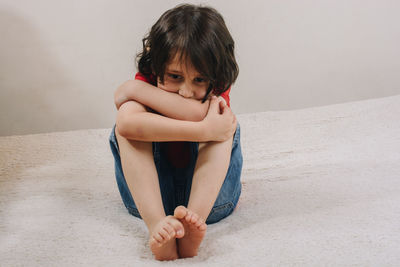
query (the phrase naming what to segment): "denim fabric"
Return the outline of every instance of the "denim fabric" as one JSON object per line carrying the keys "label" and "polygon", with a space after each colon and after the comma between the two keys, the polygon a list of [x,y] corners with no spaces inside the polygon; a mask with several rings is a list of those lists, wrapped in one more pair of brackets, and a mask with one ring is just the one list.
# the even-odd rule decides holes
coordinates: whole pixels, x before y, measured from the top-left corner
{"label": "denim fabric", "polygon": [[[182,205],[187,206],[189,199],[190,192],[193,174],[198,154],[198,148],[199,146],[197,142],[187,142],[190,144],[191,158],[190,162],[186,168],[176,168],[171,165],[163,152],[159,142],[153,142],[152,145],[154,160],[158,175],[164,210],[167,215],[173,215],[175,207]],[[240,127],[238,123],[232,145],[231,158],[226,177],[217,198],[209,215],[206,221],[207,224],[215,223],[226,217],[232,213],[238,202],[241,191],[241,184],[240,180],[243,162],[240,141]],[[122,200],[129,213],[136,217],[141,218],[128,187],[123,173],[118,145],[115,133],[115,124],[109,138],[110,145],[115,161],[115,171],[116,179]]]}

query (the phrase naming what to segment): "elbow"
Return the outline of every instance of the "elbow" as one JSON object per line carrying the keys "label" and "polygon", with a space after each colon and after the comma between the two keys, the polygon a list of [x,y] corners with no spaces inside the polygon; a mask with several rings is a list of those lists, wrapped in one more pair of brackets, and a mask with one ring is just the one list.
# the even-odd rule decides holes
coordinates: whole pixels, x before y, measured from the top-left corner
{"label": "elbow", "polygon": [[116,122],[116,128],[119,134],[120,135],[125,138],[128,139],[134,140],[138,140],[139,136],[139,132],[136,126],[138,124],[136,123],[135,122],[135,116],[132,114],[128,115],[123,113],[124,112],[118,112]]}
{"label": "elbow", "polygon": [[132,98],[132,93],[135,88],[136,84],[137,84],[135,80],[128,80],[122,84],[115,90],[114,95],[114,103],[117,109],[118,110],[122,104],[128,101]]}
{"label": "elbow", "polygon": [[118,112],[116,120],[116,129],[121,136],[127,138],[128,132],[128,130],[126,120],[124,115],[119,112]]}
{"label": "elbow", "polygon": [[141,127],[143,124],[142,114],[146,111],[144,106],[134,101],[128,101],[121,106],[117,113],[116,122],[116,127],[119,134],[126,139],[139,140],[143,137],[143,127]]}

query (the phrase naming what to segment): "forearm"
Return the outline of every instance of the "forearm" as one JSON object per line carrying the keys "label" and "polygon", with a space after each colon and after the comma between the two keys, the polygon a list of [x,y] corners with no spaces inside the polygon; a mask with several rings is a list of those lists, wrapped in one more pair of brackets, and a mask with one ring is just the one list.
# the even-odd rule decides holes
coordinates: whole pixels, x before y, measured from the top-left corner
{"label": "forearm", "polygon": [[122,105],[117,115],[117,127],[121,135],[128,139],[140,141],[156,142],[167,141],[181,141],[204,142],[208,141],[206,125],[202,122],[196,122],[172,119],[164,116],[144,111],[138,112],[133,111],[135,105],[138,105],[134,101],[130,101]]}
{"label": "forearm", "polygon": [[202,121],[206,115],[209,105],[209,100],[202,104],[199,100],[185,98],[175,93],[168,92],[139,80],[131,80],[126,82],[118,88],[115,96],[122,95],[127,99],[134,100],[156,111],[165,116],[173,119],[191,121]]}

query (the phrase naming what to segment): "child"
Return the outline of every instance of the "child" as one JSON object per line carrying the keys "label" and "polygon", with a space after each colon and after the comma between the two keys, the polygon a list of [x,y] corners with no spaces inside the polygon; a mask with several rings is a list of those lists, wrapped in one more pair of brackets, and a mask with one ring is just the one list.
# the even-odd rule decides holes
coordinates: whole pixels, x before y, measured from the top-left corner
{"label": "child", "polygon": [[242,157],[240,143],[240,130],[234,115],[229,107],[229,91],[238,74],[238,69],[234,54],[234,42],[220,14],[212,8],[189,5],[180,5],[164,13],[151,29],[149,35],[143,39],[143,50],[138,56],[138,71],[134,80],[127,81],[118,88],[115,94],[115,103],[118,109],[116,123],[110,137],[110,144],[115,160],[116,179],[122,199],[129,213],[144,220],[149,231],[149,246],[157,260],[170,260],[195,256],[206,232],[207,224],[215,223],[231,214],[237,204],[241,191],[240,179],[242,166]]}

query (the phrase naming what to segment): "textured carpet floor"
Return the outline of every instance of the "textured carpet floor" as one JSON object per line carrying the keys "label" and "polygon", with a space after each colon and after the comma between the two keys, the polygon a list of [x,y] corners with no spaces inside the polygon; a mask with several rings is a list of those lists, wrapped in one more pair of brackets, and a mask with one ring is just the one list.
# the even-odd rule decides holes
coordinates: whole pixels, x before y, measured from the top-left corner
{"label": "textured carpet floor", "polygon": [[197,257],[164,263],[154,261],[147,245],[147,231],[143,222],[129,215],[123,205],[115,182],[112,157],[107,140],[110,129],[87,130],[20,136],[0,137],[0,266],[188,266],[297,266],[400,266],[400,96],[384,98],[292,111],[255,113],[238,116],[242,129],[242,146],[244,155],[243,190],[239,205],[233,215],[217,224],[210,225]]}

